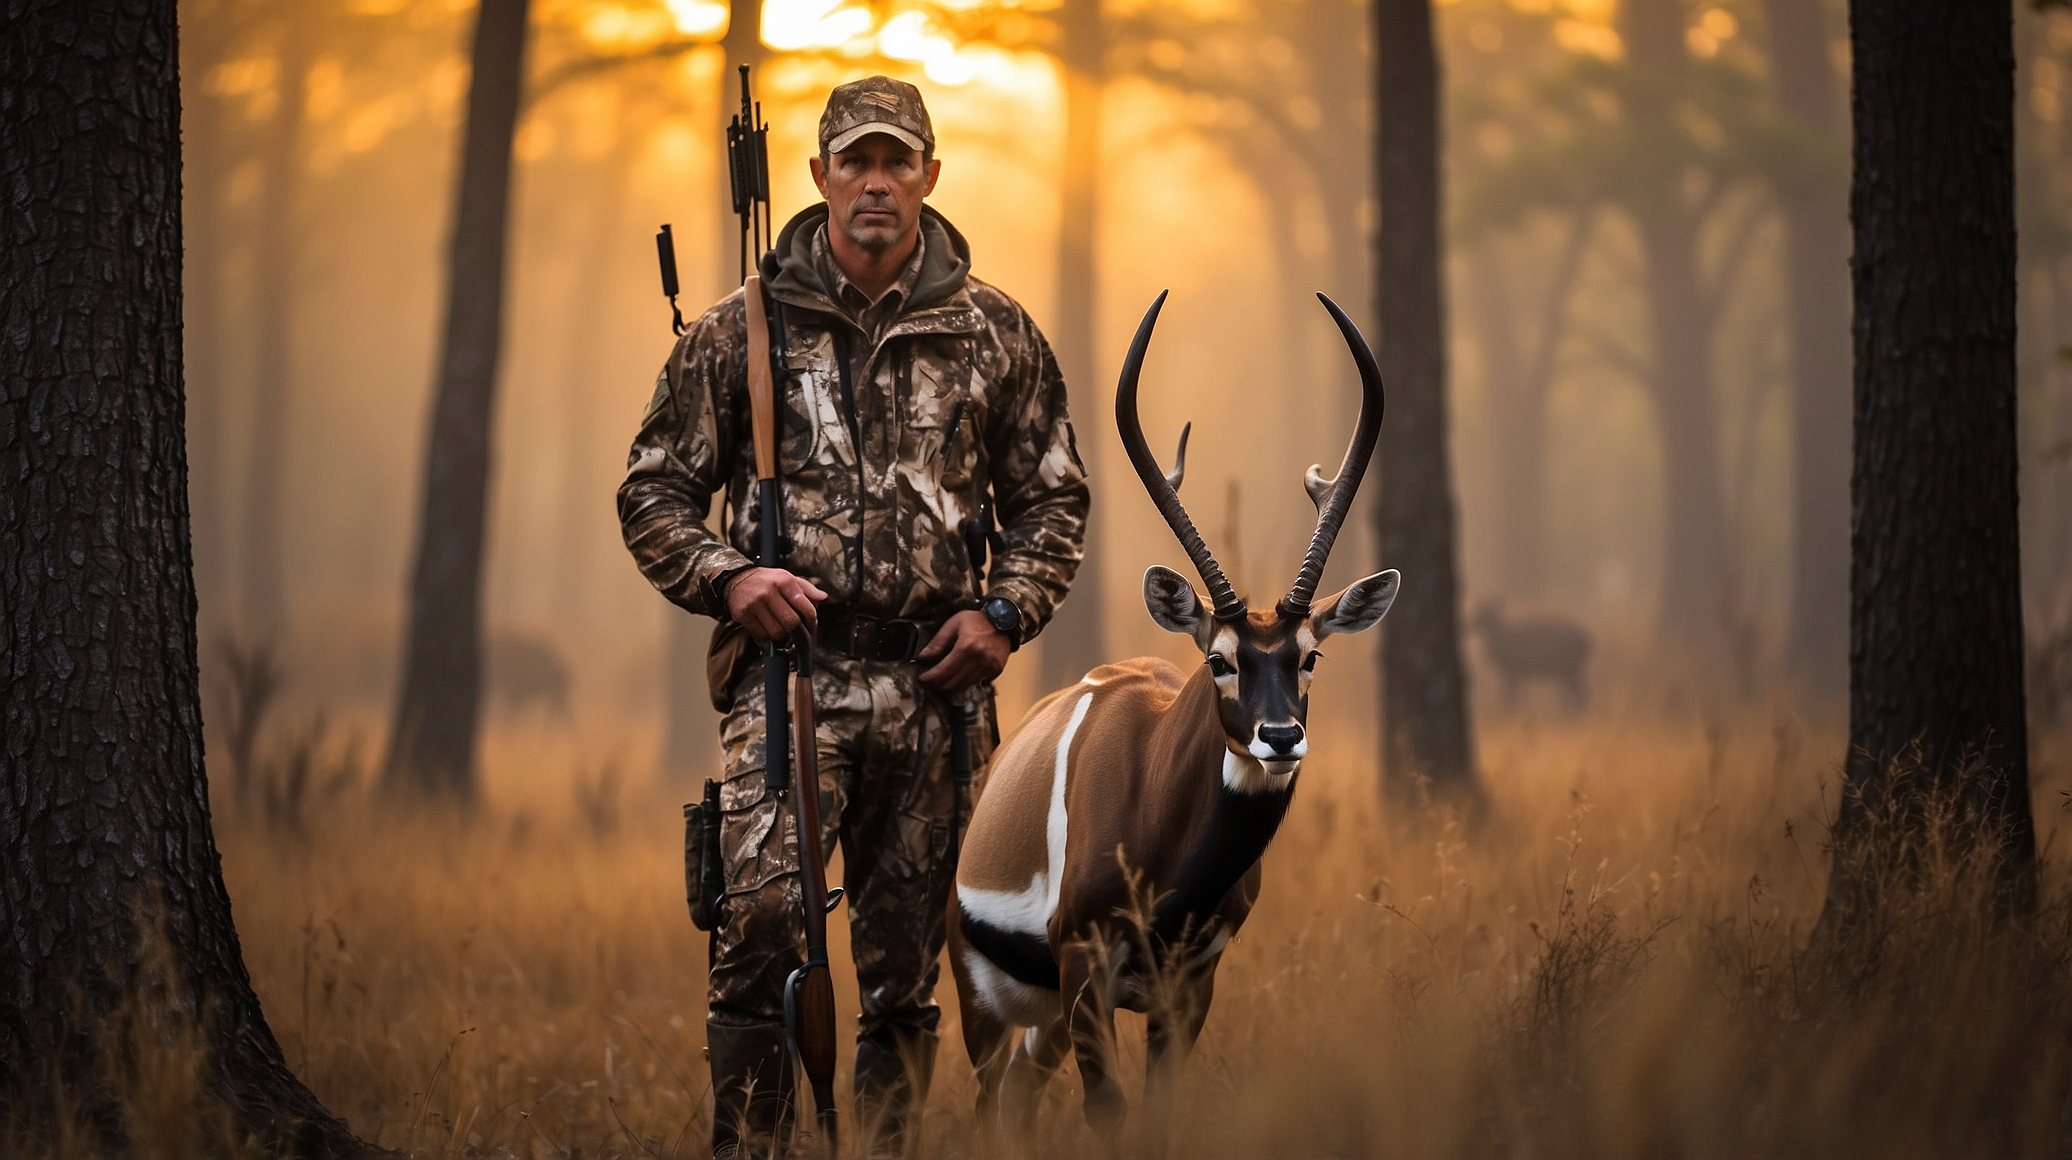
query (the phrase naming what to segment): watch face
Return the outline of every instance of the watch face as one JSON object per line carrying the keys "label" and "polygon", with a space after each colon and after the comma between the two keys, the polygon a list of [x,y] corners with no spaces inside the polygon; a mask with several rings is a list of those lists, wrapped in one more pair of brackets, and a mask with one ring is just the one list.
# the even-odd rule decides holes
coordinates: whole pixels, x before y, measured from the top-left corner
{"label": "watch face", "polygon": [[997,629],[1003,632],[1011,631],[1017,627],[1020,619],[1018,607],[1003,598],[994,597],[985,603],[984,611],[990,623]]}

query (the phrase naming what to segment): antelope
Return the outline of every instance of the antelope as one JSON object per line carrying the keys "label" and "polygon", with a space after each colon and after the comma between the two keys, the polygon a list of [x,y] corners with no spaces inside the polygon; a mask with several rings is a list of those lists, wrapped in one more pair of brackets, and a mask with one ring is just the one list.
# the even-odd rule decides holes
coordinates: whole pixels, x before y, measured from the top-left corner
{"label": "antelope", "polygon": [[1319,516],[1298,577],[1272,611],[1252,611],[1230,584],[1179,500],[1189,426],[1182,432],[1173,470],[1163,474],[1146,444],[1137,412],[1138,376],[1166,294],[1160,293],[1141,321],[1122,368],[1115,405],[1119,432],[1135,470],[1207,589],[1208,608],[1185,577],[1162,565],[1147,569],[1142,587],[1149,615],[1161,628],[1192,638],[1204,661],[1190,673],[1159,657],[1105,664],[1038,703],[995,755],[959,860],[948,923],[966,1047],[979,1079],[979,1116],[987,1126],[1028,1125],[1046,1081],[1070,1049],[1077,1055],[1087,1120],[1097,1128],[1111,1128],[1125,1116],[1124,1099],[1108,1063],[1116,1006],[1146,1014],[1150,1054],[1146,1093],[1160,1100],[1204,1025],[1219,958],[1259,895],[1261,856],[1285,816],[1308,744],[1305,727],[1308,692],[1324,638],[1371,629],[1387,612],[1400,581],[1394,569],[1371,575],[1320,601],[1312,598],[1379,434],[1384,391],[1373,355],[1353,322],[1327,296],[1319,295],[1351,349],[1364,387],[1360,418],[1335,480],[1310,466],[1304,484]]}
{"label": "antelope", "polygon": [[1469,622],[1481,634],[1485,653],[1503,680],[1506,706],[1515,708],[1527,684],[1538,679],[1552,682],[1562,690],[1567,707],[1572,712],[1581,712],[1588,704],[1586,672],[1592,645],[1590,633],[1580,625],[1561,617],[1507,620],[1498,601],[1484,600]]}

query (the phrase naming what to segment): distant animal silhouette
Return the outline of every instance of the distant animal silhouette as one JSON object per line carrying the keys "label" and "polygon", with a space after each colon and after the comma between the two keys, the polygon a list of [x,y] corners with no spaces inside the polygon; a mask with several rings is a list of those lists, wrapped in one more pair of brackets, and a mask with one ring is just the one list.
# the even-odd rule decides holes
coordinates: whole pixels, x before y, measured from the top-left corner
{"label": "distant animal silhouette", "polygon": [[569,666],[559,649],[546,638],[523,633],[503,633],[492,637],[487,648],[487,684],[489,695],[498,708],[513,716],[521,716],[536,706],[555,718],[567,718],[572,680]]}
{"label": "distant animal silhouette", "polygon": [[1526,687],[1533,681],[1546,681],[1558,685],[1570,710],[1580,712],[1588,705],[1586,673],[1593,642],[1588,630],[1570,619],[1552,616],[1507,620],[1498,601],[1483,601],[1470,619],[1470,626],[1480,633],[1485,655],[1503,680],[1506,705],[1515,706]]}

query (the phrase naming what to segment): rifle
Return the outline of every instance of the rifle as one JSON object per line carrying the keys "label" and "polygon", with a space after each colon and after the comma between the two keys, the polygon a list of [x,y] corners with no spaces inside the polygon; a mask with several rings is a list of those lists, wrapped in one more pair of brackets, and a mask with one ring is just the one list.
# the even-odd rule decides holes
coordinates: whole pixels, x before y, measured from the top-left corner
{"label": "rifle", "polygon": [[[826,915],[839,903],[840,891],[826,888],[820,818],[812,671],[813,634],[803,624],[787,642],[770,641],[764,654],[766,782],[774,798],[793,802],[807,954],[804,962],[785,980],[784,1009],[788,1047],[808,1078],[825,1147],[832,1155],[839,1140],[833,1089],[836,1055],[836,1019],[826,940]],[[728,156],[734,207],[741,220],[741,260],[748,345],[747,376],[758,489],[759,563],[766,568],[784,566],[775,385],[784,375],[782,308],[766,297],[761,275],[750,268],[751,252],[759,262],[771,238],[766,126],[751,93],[749,66],[741,67],[741,109],[728,128]],[[791,766],[796,760],[800,784],[794,787]]]}

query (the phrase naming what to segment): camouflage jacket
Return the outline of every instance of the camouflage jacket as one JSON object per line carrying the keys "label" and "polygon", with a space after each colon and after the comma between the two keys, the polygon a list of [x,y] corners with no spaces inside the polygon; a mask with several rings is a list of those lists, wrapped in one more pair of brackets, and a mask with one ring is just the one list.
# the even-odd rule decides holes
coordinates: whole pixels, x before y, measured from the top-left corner
{"label": "camouflage jacket", "polygon": [[[789,373],[779,387],[781,487],[789,569],[828,591],[833,609],[870,616],[930,618],[968,607],[981,595],[961,531],[990,492],[1005,544],[989,564],[986,594],[1009,598],[1022,610],[1024,640],[1038,632],[1062,600],[1081,558],[1089,496],[1068,413],[1065,384],[1049,347],[1028,314],[1007,295],[969,275],[968,246],[947,220],[924,208],[922,251],[896,315],[881,321],[875,340],[827,284],[824,204],[791,219],[762,265],[768,291],[782,304]],[[758,544],[753,445],[746,391],[746,329],[742,294],[737,290],[687,329],[666,363],[632,449],[617,503],[625,541],[644,574],[667,598],[692,612],[727,617],[713,581],[753,560]],[[732,507],[721,537],[705,525],[715,493]]]}

